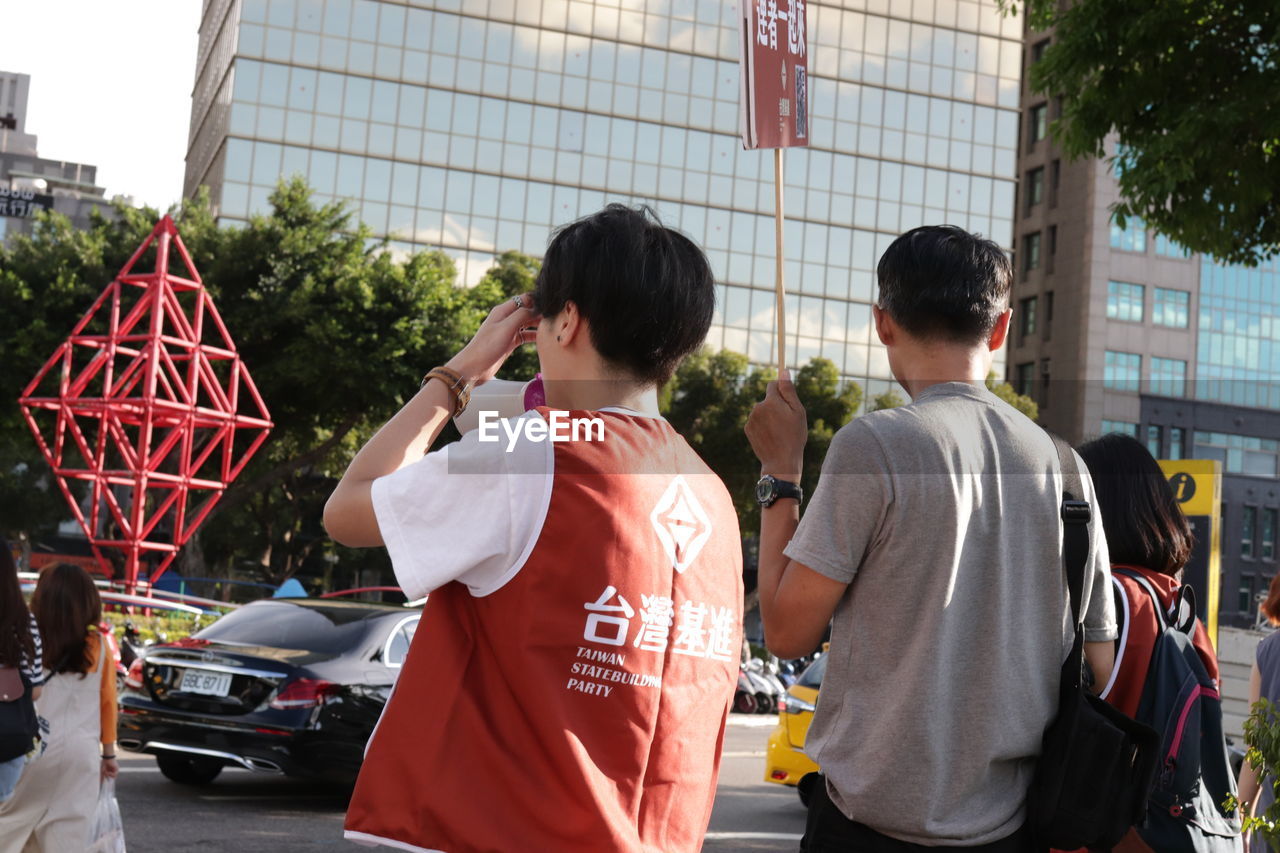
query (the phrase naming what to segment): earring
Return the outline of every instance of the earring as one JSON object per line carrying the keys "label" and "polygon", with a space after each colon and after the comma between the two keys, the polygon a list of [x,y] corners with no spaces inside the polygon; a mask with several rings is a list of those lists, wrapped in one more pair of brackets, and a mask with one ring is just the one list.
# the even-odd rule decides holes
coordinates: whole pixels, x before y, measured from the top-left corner
{"label": "earring", "polygon": [[559,336],[557,336],[556,341],[559,342],[561,341],[561,337]]}

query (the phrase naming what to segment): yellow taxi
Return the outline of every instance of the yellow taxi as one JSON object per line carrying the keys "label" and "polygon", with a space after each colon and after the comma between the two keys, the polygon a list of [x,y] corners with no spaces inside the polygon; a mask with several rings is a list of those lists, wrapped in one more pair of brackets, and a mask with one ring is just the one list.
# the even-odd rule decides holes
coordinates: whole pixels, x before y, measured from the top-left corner
{"label": "yellow taxi", "polygon": [[769,737],[766,756],[765,781],[796,787],[802,802],[807,806],[809,791],[818,778],[819,768],[803,751],[806,734],[812,719],[820,687],[825,672],[827,657],[825,653],[812,662],[800,675],[795,684],[788,688],[785,696],[779,703],[779,723]]}

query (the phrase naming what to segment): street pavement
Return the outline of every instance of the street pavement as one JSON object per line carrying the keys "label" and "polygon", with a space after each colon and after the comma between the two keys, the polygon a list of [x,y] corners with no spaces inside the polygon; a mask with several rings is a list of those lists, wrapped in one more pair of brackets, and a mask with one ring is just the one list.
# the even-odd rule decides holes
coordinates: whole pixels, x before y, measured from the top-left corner
{"label": "street pavement", "polygon": [[[212,785],[196,789],[171,783],[160,774],[152,757],[123,752],[117,790],[129,853],[289,853],[306,850],[357,851],[363,849],[342,839],[342,823],[348,792],[342,788],[242,770],[226,770]],[[765,744],[776,717],[733,715],[728,732],[714,810],[703,850],[712,853],[771,851],[796,853],[806,814],[794,790],[762,781]]]}

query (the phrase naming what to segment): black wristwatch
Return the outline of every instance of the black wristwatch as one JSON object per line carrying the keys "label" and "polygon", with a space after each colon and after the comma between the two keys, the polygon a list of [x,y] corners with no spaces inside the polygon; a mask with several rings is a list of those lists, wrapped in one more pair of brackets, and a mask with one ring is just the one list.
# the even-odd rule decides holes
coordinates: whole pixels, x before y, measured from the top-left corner
{"label": "black wristwatch", "polygon": [[766,508],[772,505],[778,498],[795,498],[799,504],[803,499],[803,490],[798,484],[777,479],[771,475],[764,475],[758,482],[756,486],[756,499],[761,506]]}

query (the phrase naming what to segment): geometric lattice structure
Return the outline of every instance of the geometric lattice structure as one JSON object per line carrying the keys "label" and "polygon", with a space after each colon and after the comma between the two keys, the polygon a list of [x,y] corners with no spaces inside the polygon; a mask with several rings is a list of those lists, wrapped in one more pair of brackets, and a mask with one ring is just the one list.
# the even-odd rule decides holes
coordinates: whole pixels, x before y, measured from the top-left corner
{"label": "geometric lattice structure", "polygon": [[[267,436],[272,425],[265,406],[189,256],[170,217],[165,216],[32,380],[19,400],[26,421],[105,572],[112,576],[111,549],[123,553],[124,579],[132,592],[144,560],[150,563],[152,581],[167,568]],[[88,486],[87,513],[76,494],[78,482]],[[154,255],[153,272],[137,272],[134,268]]]}

